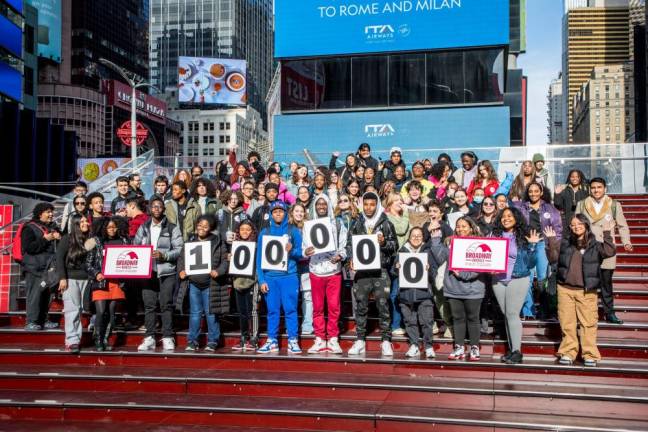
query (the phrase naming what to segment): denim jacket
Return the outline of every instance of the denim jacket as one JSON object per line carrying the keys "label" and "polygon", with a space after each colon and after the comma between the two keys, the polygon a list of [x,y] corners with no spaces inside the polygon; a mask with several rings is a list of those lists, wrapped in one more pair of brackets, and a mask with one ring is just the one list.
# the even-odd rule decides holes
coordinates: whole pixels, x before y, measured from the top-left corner
{"label": "denim jacket", "polygon": [[518,252],[516,257],[514,266],[512,274],[512,278],[521,278],[526,277],[530,275],[530,270],[536,266],[536,244],[532,243],[528,243],[526,247],[518,248]]}

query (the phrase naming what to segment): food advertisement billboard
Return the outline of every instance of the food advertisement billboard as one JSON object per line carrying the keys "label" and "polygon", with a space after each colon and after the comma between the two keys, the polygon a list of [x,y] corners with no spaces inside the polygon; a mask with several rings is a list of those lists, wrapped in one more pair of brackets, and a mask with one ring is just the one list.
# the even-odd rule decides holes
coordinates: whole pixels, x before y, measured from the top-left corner
{"label": "food advertisement billboard", "polygon": [[180,103],[208,104],[247,105],[247,87],[246,64],[245,60],[190,57],[179,57],[179,68],[178,95]]}

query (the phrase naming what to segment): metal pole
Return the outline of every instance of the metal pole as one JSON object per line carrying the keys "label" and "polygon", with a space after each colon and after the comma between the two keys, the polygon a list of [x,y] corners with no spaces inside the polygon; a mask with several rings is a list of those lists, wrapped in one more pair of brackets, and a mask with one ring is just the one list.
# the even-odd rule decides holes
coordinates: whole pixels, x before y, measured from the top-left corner
{"label": "metal pole", "polygon": [[131,106],[131,159],[134,165],[137,157],[137,139],[136,132],[137,134],[136,123],[136,111],[137,107],[136,100],[136,90],[135,83],[131,82],[132,87]]}

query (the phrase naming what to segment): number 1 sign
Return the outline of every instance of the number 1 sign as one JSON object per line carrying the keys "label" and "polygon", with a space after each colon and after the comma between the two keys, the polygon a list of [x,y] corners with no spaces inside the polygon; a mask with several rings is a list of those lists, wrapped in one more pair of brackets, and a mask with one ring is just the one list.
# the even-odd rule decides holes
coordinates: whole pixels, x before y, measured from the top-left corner
{"label": "number 1 sign", "polygon": [[207,241],[202,242],[192,242],[184,244],[185,250],[184,249],[185,271],[187,275],[194,275],[209,274],[211,271],[211,264],[212,260],[211,253],[211,242]]}

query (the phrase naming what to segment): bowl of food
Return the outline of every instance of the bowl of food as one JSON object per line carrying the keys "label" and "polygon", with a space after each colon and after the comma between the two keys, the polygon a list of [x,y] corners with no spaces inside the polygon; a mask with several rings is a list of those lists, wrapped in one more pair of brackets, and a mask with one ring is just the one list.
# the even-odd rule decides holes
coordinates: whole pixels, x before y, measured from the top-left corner
{"label": "bowl of food", "polygon": [[212,76],[217,79],[221,79],[225,76],[226,70],[225,66],[223,64],[219,63],[213,63],[210,68],[209,71]]}
{"label": "bowl of food", "polygon": [[245,89],[246,83],[246,78],[242,73],[238,72],[232,72],[226,77],[225,84],[228,89],[233,92],[239,92]]}

